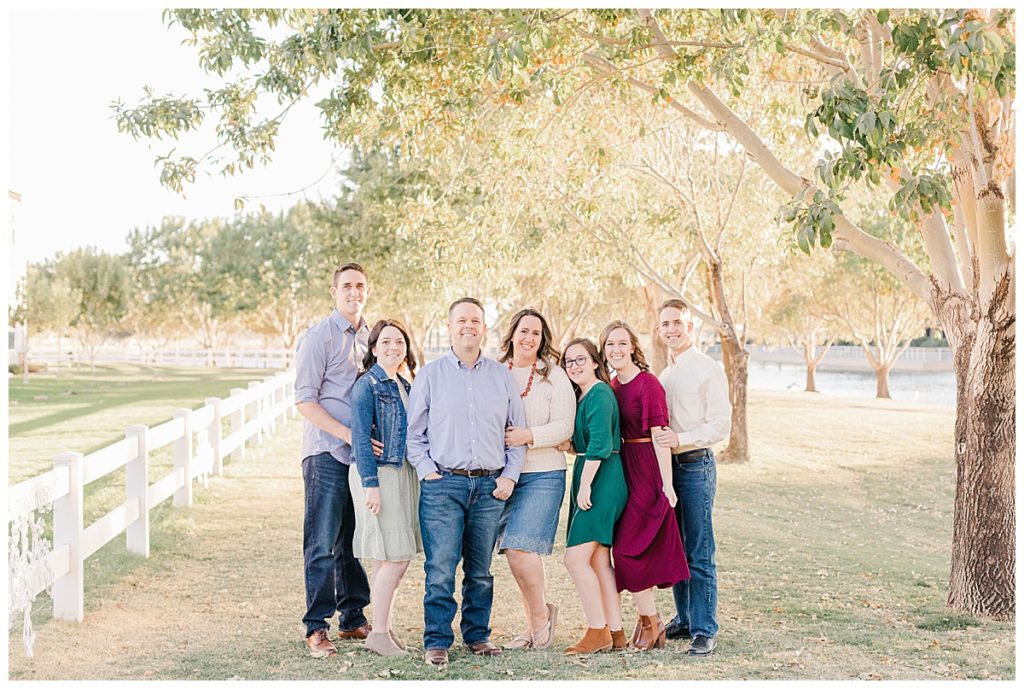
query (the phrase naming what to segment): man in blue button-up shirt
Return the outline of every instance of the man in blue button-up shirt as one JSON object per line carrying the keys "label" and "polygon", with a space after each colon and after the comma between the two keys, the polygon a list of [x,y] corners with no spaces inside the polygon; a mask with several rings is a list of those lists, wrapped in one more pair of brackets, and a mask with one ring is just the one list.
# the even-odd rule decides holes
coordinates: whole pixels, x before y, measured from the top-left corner
{"label": "man in blue button-up shirt", "polygon": [[361,314],[369,291],[365,271],[358,264],[350,263],[336,269],[330,291],[336,305],[330,316],[311,327],[300,341],[296,361],[295,405],[304,420],[302,454],[305,500],[303,548],[307,611],[304,617],[307,649],[315,658],[336,654],[336,649],[328,638],[328,619],[339,612],[339,639],[366,638],[369,626],[362,610],[369,602],[369,586],[365,572],[353,553],[355,514],[348,482],[349,468],[353,461],[351,446],[351,393],[366,346],[369,331]]}
{"label": "man in blue button-up shirt", "polygon": [[457,610],[454,598],[456,567],[463,560],[462,618],[460,626],[464,643],[476,655],[499,655],[500,649],[489,642],[493,584],[490,567],[504,501],[511,495],[525,460],[525,446],[505,447],[504,433],[507,426],[525,426],[525,416],[521,398],[508,368],[482,355],[481,345],[486,332],[483,307],[478,300],[467,297],[456,301],[449,309],[448,326],[453,348],[443,357],[426,365],[416,378],[410,394],[408,417],[408,458],[421,480],[419,515],[425,555],[424,644],[427,662],[436,665],[447,664],[447,650],[455,639],[451,626]]}

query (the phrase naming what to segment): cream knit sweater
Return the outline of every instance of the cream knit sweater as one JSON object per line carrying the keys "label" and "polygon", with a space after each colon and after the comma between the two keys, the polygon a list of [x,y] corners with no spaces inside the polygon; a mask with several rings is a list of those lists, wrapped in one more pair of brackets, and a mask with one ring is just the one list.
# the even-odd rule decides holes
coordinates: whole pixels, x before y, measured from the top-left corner
{"label": "cream knit sweater", "polygon": [[[567,465],[565,455],[554,447],[572,436],[576,410],[576,399],[569,380],[562,368],[553,364],[546,379],[539,373],[535,375],[530,393],[523,400],[527,426],[533,432],[534,442],[528,445],[523,472],[534,472],[564,470]],[[520,391],[525,389],[530,373],[530,367],[512,368],[513,376]]]}

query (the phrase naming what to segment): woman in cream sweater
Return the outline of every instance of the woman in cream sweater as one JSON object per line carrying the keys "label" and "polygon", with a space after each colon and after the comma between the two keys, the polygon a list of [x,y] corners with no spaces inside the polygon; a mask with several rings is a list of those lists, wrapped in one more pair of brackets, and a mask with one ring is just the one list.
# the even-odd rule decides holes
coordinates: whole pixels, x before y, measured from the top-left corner
{"label": "woman in cream sweater", "polygon": [[526,630],[505,646],[511,649],[546,649],[554,639],[557,607],[546,601],[546,584],[542,556],[551,554],[566,486],[566,456],[555,447],[572,436],[576,405],[575,396],[567,376],[557,363],[559,355],[552,345],[551,331],[544,317],[533,309],[523,309],[514,315],[501,343],[502,353],[499,361],[508,365],[520,389],[525,411],[527,428],[509,427],[506,432],[506,444],[512,446],[527,445],[525,464],[516,487],[506,505],[500,524],[498,545],[500,553],[504,553],[520,591],[526,618]]}

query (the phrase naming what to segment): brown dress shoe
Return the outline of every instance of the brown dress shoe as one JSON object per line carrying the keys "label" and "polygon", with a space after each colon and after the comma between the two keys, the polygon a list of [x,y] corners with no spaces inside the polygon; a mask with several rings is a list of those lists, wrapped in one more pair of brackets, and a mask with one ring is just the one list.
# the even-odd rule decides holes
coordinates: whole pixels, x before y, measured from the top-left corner
{"label": "brown dress shoe", "polygon": [[666,642],[666,630],[665,626],[661,621],[659,615],[656,614],[652,616],[640,615],[640,630],[639,637],[630,645],[637,650],[642,651],[646,651],[665,648]]}
{"label": "brown dress shoe", "polygon": [[488,641],[481,641],[470,644],[466,644],[466,648],[472,652],[475,655],[496,656],[502,654],[502,649]]}
{"label": "brown dress shoe", "polygon": [[338,641],[351,640],[365,640],[368,636],[373,627],[368,623],[364,623],[364,624],[351,630],[338,630]]}
{"label": "brown dress shoe", "polygon": [[424,658],[427,664],[434,666],[448,666],[448,653],[446,649],[427,649],[424,654]]}
{"label": "brown dress shoe", "polygon": [[304,640],[310,655],[315,658],[322,658],[331,656],[336,654],[337,650],[328,638],[327,629],[317,629]]}
{"label": "brown dress shoe", "polygon": [[612,650],[625,650],[628,646],[624,631],[625,630],[614,630],[610,632],[612,640]]}
{"label": "brown dress shoe", "polygon": [[564,650],[566,654],[587,654],[611,650],[613,646],[613,642],[611,633],[607,626],[600,628],[588,628],[582,640]]}

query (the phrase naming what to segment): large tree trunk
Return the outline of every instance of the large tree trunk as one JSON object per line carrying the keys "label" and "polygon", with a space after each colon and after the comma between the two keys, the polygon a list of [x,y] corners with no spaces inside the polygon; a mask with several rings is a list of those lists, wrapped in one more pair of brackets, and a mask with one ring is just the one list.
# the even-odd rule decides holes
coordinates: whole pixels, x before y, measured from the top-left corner
{"label": "large tree trunk", "polygon": [[705,256],[711,300],[724,327],[719,331],[722,353],[722,362],[728,381],[732,411],[729,443],[719,459],[724,462],[748,462],[750,458],[747,418],[747,393],[749,354],[737,333],[726,298],[721,262]]}
{"label": "large tree trunk", "polygon": [[736,338],[723,336],[721,340],[722,346],[722,359],[729,386],[730,401],[732,406],[731,428],[729,442],[720,459],[724,462],[748,462],[750,458],[749,441],[747,423],[747,410],[749,353],[741,346]]}
{"label": "large tree trunk", "polygon": [[953,537],[948,605],[969,614],[1008,620],[1015,616],[1015,329],[1015,317],[1012,313],[1012,281],[1005,275],[1000,282],[989,311],[971,317],[971,305],[950,298],[939,310],[942,325],[955,350],[954,366],[957,382],[957,410],[955,426],[956,493],[954,506]]}
{"label": "large tree trunk", "polygon": [[817,392],[815,382],[815,373],[818,362],[815,356],[814,334],[807,337],[803,344],[803,353],[805,361],[806,371],[806,375],[805,392]]}
{"label": "large tree trunk", "polygon": [[879,365],[875,366],[876,380],[876,399],[891,399],[889,388],[889,375],[892,363],[882,363]]}
{"label": "large tree trunk", "polygon": [[806,369],[806,379],[805,392],[818,392],[816,388],[815,380],[816,364],[812,362],[807,362]]}
{"label": "large tree trunk", "polygon": [[658,317],[657,308],[659,304],[657,300],[660,293],[658,286],[650,284],[645,284],[641,291],[645,304],[645,313],[648,314],[647,321],[651,344],[650,349],[650,361],[651,371],[658,376],[668,365],[668,351],[667,347],[658,335]]}

